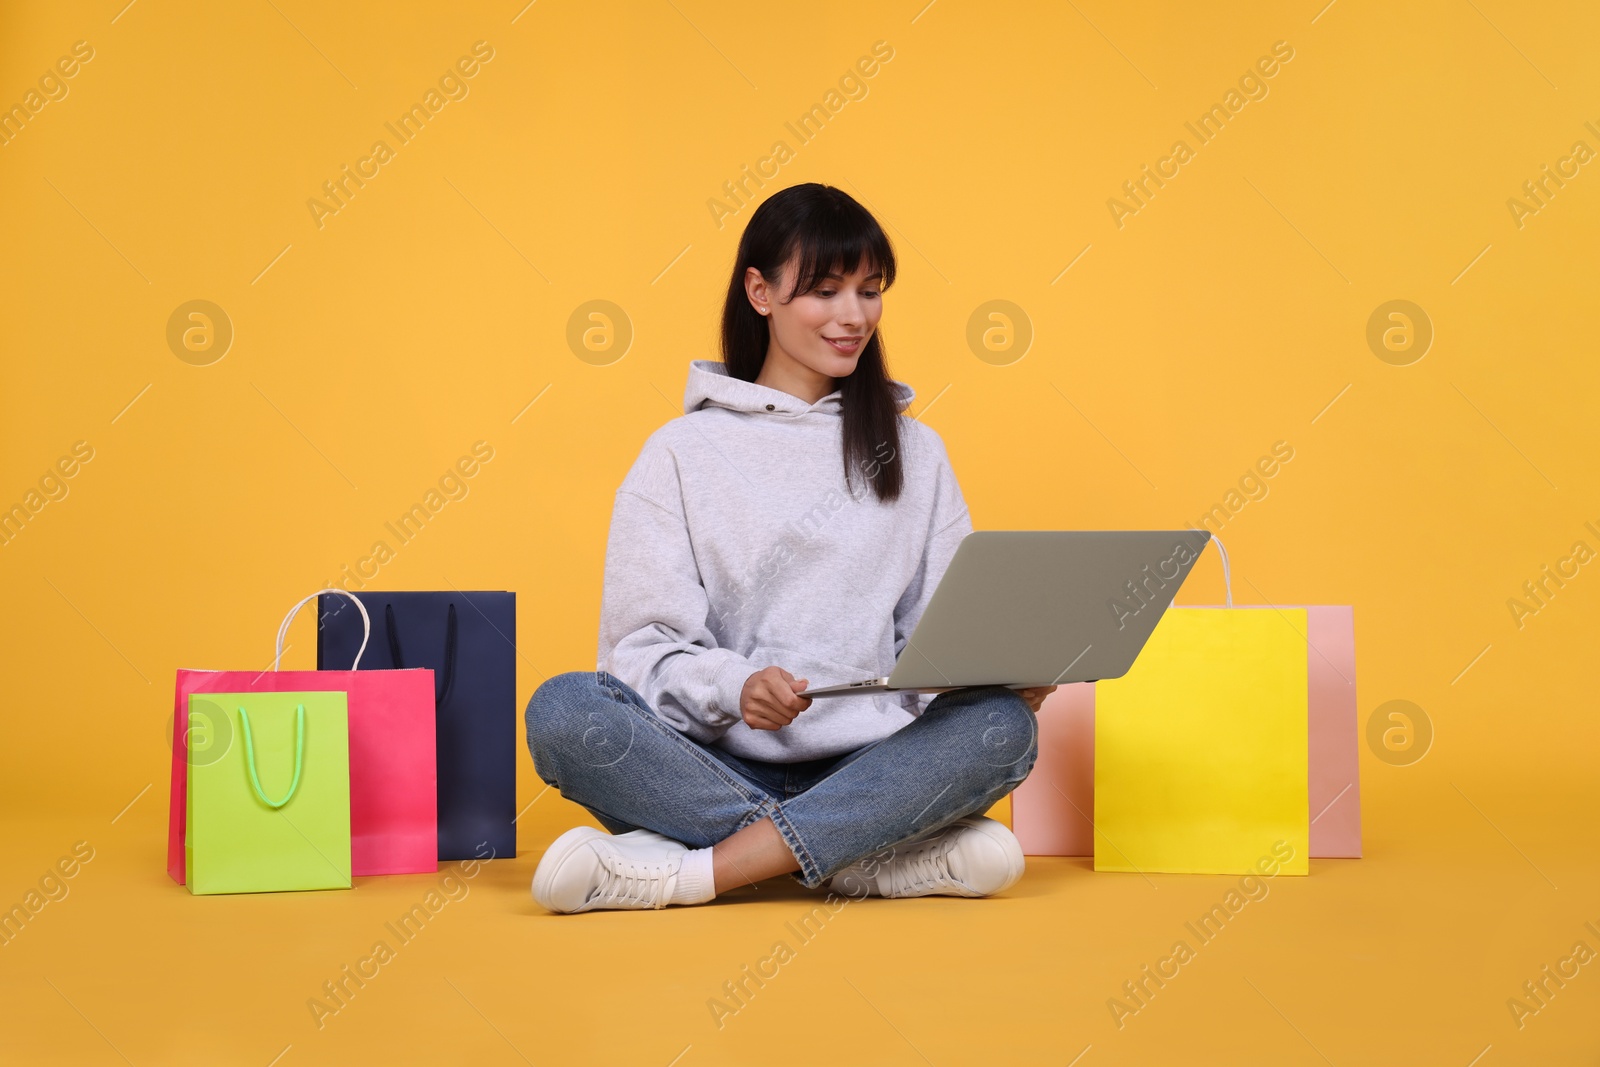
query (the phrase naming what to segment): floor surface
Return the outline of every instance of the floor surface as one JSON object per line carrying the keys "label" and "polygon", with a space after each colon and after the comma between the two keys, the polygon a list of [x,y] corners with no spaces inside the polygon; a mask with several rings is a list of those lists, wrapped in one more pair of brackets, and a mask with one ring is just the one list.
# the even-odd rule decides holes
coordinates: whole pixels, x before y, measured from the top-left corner
{"label": "floor surface", "polygon": [[[3,1063],[300,1065],[313,1063],[640,1064],[650,1067],[821,1062],[844,1064],[1437,1064],[1594,1064],[1600,1061],[1600,963],[1573,957],[1576,943],[1600,949],[1600,866],[1594,826],[1549,813],[1596,811],[1594,783],[1550,781],[1539,794],[1452,782],[1426,763],[1404,771],[1380,766],[1363,784],[1369,819],[1364,859],[1312,861],[1310,876],[1270,878],[1205,942],[1192,926],[1240,884],[1234,877],[1094,873],[1089,858],[1031,858],[1022,882],[993,899],[833,900],[781,878],[698,907],[554,917],[533,904],[527,888],[540,851],[561,830],[588,818],[552,790],[525,812],[517,858],[433,875],[359,879],[353,891],[193,897],[164,874],[165,792],[154,787],[121,812],[52,814],[5,822],[0,881],[9,908],[75,847],[92,854],[0,949],[0,984],[9,1023],[0,1032]],[[399,918],[419,906],[427,921],[396,933]],[[1190,947],[1184,963],[1171,960],[1176,941]],[[1542,1004],[1522,983],[1544,981]],[[1138,1001],[1123,984],[1144,982]]]}

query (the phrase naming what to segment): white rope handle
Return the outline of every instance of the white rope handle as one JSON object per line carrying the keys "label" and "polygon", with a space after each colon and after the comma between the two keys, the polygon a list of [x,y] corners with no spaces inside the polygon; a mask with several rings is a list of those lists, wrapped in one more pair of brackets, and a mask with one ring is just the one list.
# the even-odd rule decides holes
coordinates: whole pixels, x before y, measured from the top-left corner
{"label": "white rope handle", "polygon": [[1219,537],[1214,532],[1210,538],[1219,551],[1225,584],[1226,604],[1229,608],[1233,607],[1233,601],[1231,583],[1231,576],[1227,552]]}
{"label": "white rope handle", "polygon": [[305,597],[292,607],[282,621],[277,635],[273,671],[278,671],[284,645],[284,641],[290,626],[300,608],[324,593],[335,593],[346,597],[356,604],[363,620],[363,640],[350,670],[356,670],[370,637],[370,618],[365,607],[359,599],[346,590],[335,587],[329,587]]}

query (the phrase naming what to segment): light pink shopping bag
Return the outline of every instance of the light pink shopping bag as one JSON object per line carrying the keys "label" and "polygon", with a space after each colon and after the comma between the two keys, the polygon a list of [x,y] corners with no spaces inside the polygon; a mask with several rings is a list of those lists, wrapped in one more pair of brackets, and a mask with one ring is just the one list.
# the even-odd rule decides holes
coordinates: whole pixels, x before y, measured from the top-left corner
{"label": "light pink shopping bag", "polygon": [[1062,684],[1044,700],[1037,714],[1037,758],[1031,773],[1012,793],[1012,828],[1026,855],[1055,856],[1093,856],[1094,682]]}
{"label": "light pink shopping bag", "polygon": [[[1225,550],[1215,537],[1228,585],[1228,603],[1215,610],[1272,610],[1303,607],[1307,614],[1308,674],[1308,721],[1309,855],[1315,859],[1362,856],[1353,607],[1345,605],[1233,605]],[[1013,793],[1012,827],[1027,856],[1092,856],[1094,709],[1093,683],[1063,685],[1043,702],[1038,715],[1038,756],[1032,773]]]}
{"label": "light pink shopping bag", "polygon": [[349,733],[349,778],[351,834],[351,872],[354,876],[434,872],[438,869],[434,678],[432,669],[382,670],[279,671],[285,635],[297,611],[319,594],[313,594],[292,607],[280,626],[273,669],[266,671],[227,671],[179,670],[176,677],[169,824],[168,874],[181,884],[186,880],[184,852],[188,763],[239,757],[241,739],[212,732],[226,729],[224,724],[198,723],[190,730],[189,695],[226,692],[342,691],[347,694]]}

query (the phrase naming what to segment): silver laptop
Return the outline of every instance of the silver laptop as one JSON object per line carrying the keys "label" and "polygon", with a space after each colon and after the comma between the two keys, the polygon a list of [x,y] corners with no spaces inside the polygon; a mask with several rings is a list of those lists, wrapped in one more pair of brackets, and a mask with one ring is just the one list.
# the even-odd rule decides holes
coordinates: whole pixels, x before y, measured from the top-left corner
{"label": "silver laptop", "polygon": [[892,691],[939,692],[976,685],[1002,685],[1017,689],[1120,677],[1128,671],[1211,536],[1207,530],[1167,531],[975,531],[964,537],[890,675],[809,688],[798,694],[807,698]]}

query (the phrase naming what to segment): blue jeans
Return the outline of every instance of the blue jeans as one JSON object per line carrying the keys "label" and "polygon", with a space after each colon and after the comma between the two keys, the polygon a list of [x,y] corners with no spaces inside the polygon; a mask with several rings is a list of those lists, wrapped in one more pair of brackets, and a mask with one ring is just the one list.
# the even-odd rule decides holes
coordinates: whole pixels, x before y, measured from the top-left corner
{"label": "blue jeans", "polygon": [[856,861],[970,815],[980,814],[1026,779],[1037,755],[1037,722],[1023,697],[1003,686],[972,687],[938,694],[922,715],[887,737],[842,755],[794,763],[772,763],[739,757],[717,746],[699,743],[660,719],[641,696],[607,671],[582,671],[552,676],[535,691],[526,709],[527,741],[539,778],[588,810],[614,835],[644,827],[694,848],[708,847],[762,818],[771,818],[800,865],[793,877],[810,889]]}

